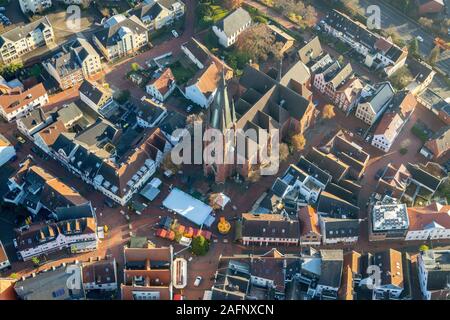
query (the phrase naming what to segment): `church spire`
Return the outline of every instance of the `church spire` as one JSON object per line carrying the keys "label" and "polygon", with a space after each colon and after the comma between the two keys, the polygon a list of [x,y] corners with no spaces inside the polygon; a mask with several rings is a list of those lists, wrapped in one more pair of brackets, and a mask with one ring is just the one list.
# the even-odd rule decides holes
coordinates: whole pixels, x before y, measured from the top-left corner
{"label": "church spire", "polygon": [[223,131],[231,128],[235,120],[234,104],[230,103],[227,90],[227,85],[225,77],[225,67],[223,63],[221,67],[222,68],[221,77],[218,84],[218,87],[215,94],[214,99],[208,111],[208,127],[213,128]]}

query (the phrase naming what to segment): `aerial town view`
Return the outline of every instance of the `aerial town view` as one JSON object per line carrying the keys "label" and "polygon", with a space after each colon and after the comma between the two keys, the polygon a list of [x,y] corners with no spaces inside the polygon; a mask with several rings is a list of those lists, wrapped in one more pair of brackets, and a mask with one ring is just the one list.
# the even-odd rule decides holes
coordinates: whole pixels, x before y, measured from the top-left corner
{"label": "aerial town view", "polygon": [[[0,300],[154,300],[179,300],[177,314],[272,314],[278,300],[450,300],[450,0],[0,0]],[[226,300],[244,300],[230,309],[189,308],[189,303],[212,303],[215,299],[227,306]]]}

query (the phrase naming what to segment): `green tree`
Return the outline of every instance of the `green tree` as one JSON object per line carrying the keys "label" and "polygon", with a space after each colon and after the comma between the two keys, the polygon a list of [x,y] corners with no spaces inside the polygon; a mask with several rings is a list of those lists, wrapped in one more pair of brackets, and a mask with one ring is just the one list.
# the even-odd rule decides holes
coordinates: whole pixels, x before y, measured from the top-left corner
{"label": "green tree", "polygon": [[33,257],[31,260],[35,266],[39,266],[40,262],[40,259],[37,257]]}
{"label": "green tree", "polygon": [[409,51],[412,56],[417,58],[418,57],[420,56],[419,51],[419,40],[418,42],[417,38],[415,38],[411,40],[409,44]]}
{"label": "green tree", "polygon": [[199,256],[203,256],[204,255],[208,252],[209,248],[209,242],[204,236],[200,235],[195,237],[192,240],[192,252],[197,255]]}
{"label": "green tree", "polygon": [[136,72],[140,70],[140,68],[139,64],[134,62],[134,63],[131,64],[131,70],[134,72]]}
{"label": "green tree", "polygon": [[407,86],[413,79],[411,72],[408,70],[406,66],[403,66],[403,67],[396,71],[390,78],[391,83],[397,90],[401,90]]}
{"label": "green tree", "polygon": [[429,250],[429,247],[426,245],[422,245],[419,247],[419,251],[423,252]]}
{"label": "green tree", "polygon": [[120,92],[119,93],[116,97],[116,101],[120,104],[124,104],[127,100],[128,101],[131,95],[130,91],[129,90],[125,90]]}

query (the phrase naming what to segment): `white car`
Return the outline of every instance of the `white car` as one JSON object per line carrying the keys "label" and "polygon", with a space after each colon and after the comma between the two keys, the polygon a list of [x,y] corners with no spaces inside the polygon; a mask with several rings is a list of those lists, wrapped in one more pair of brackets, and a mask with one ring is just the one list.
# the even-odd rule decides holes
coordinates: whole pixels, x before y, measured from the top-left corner
{"label": "white car", "polygon": [[141,97],[141,102],[142,102],[148,98],[144,95],[144,96]]}
{"label": "white car", "polygon": [[194,106],[190,105],[186,108],[186,110],[188,113],[192,111],[193,107]]}
{"label": "white car", "polygon": [[179,34],[174,30],[171,31],[174,37],[177,38],[179,37]]}
{"label": "white car", "polygon": [[417,36],[416,38],[419,42],[423,42],[424,40],[421,36]]}
{"label": "white car", "polygon": [[195,279],[194,284],[195,287],[198,287],[200,284],[202,280],[202,277],[201,276],[197,276]]}

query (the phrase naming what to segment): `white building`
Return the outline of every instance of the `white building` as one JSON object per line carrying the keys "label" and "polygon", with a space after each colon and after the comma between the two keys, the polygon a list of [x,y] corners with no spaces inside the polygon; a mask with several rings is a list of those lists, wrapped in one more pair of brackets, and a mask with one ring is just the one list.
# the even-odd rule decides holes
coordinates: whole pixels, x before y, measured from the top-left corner
{"label": "white building", "polygon": [[166,68],[157,78],[151,80],[149,84],[146,87],[146,92],[156,99],[160,101],[165,101],[175,89],[176,85],[175,78],[170,68]]}
{"label": "white building", "polygon": [[0,271],[2,271],[2,270],[10,267],[11,265],[2,242],[0,240]]}
{"label": "white building", "polygon": [[27,114],[33,110],[42,106],[46,105],[49,101],[48,95],[45,88],[42,83],[40,83],[26,90],[14,89],[7,93],[0,95],[0,114],[3,118],[9,122],[11,122],[25,116]]}
{"label": "white building", "polygon": [[240,7],[234,11],[211,28],[218,38],[219,43],[226,48],[234,44],[237,40],[239,35],[248,28],[249,28],[252,22],[250,14],[247,11]]}
{"label": "white building", "polygon": [[16,155],[16,152],[14,146],[10,143],[8,139],[1,134],[0,135],[0,167],[10,160],[11,159]]}
{"label": "white building", "polygon": [[170,25],[175,21],[183,16],[185,12],[185,5],[182,1],[178,0],[146,0],[143,4],[134,9],[132,9],[129,13],[130,16],[135,16],[150,30],[157,30],[163,27]]}
{"label": "white building", "polygon": [[40,225],[31,226],[29,230],[19,233],[14,240],[14,245],[21,260],[26,261],[43,254],[48,254],[52,252],[57,252],[62,250],[68,248],[74,253],[96,250],[98,245],[97,230],[97,224],[94,218],[82,218],[53,223],[44,226]]}
{"label": "white building", "polygon": [[20,57],[38,47],[47,46],[51,46],[55,44],[55,38],[53,28],[47,17],[42,18],[32,22],[23,26],[19,26],[0,35],[0,58],[3,63],[9,63],[20,60]]}
{"label": "white building", "polygon": [[31,13],[33,14],[40,13],[49,8],[52,6],[52,0],[19,0],[20,7],[22,11],[24,14]]}
{"label": "white building", "polygon": [[81,272],[82,274],[83,289],[86,291],[94,290],[109,291],[113,291],[118,289],[117,276],[117,264],[115,258],[111,260],[106,260],[90,261],[87,263],[83,263]]}
{"label": "white building", "polygon": [[135,54],[139,50],[149,43],[148,31],[145,25],[135,16],[128,18],[119,14],[108,19],[104,24],[103,29],[97,32],[93,36],[93,40],[95,44],[99,49],[107,60],[112,60]]}
{"label": "white building", "polygon": [[413,207],[407,208],[410,223],[408,231],[406,235],[405,240],[409,241],[446,239],[450,239],[450,205],[442,205],[438,203],[434,203],[426,207]]}
{"label": "white building", "polygon": [[450,296],[450,250],[428,250],[418,255],[418,263],[419,281],[423,299],[428,300],[448,300]]}
{"label": "white building", "polygon": [[296,245],[299,243],[300,233],[300,228],[298,220],[290,218],[285,214],[260,214],[244,213],[242,216],[242,243],[245,245],[285,245]]}

